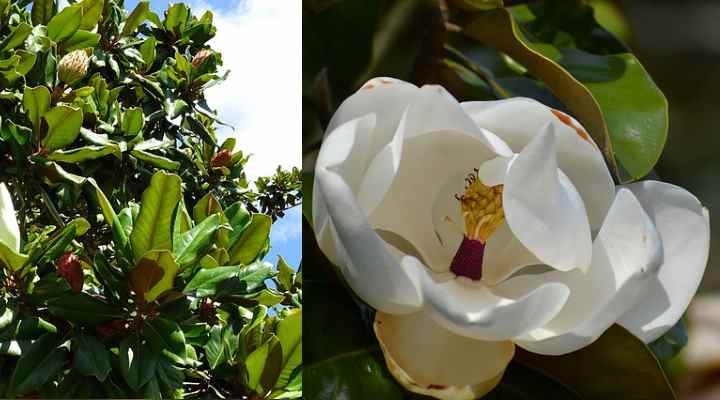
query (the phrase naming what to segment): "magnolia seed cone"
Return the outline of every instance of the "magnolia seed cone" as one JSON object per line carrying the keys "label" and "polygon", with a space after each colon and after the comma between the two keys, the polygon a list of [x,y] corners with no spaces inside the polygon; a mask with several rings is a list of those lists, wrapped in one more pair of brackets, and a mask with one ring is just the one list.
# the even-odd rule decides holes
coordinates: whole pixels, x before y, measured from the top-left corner
{"label": "magnolia seed cone", "polygon": [[84,278],[79,257],[73,253],[68,252],[59,258],[57,264],[57,268],[58,274],[66,280],[74,293],[80,293],[82,290]]}
{"label": "magnolia seed cone", "polygon": [[88,69],[90,58],[84,50],[76,50],[65,55],[60,61],[58,68],[59,79],[67,85],[72,85],[85,77]]}

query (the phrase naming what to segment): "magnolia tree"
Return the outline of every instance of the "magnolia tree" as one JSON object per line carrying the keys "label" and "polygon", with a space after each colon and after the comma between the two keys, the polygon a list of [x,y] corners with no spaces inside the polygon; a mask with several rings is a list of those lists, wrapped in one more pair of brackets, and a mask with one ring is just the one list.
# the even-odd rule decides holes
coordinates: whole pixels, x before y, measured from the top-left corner
{"label": "magnolia tree", "polygon": [[681,318],[696,291],[706,267],[710,240],[708,212],[689,191],[650,177],[667,137],[668,109],[665,97],[626,46],[594,19],[594,9],[582,0],[508,1],[491,0],[421,1],[348,1],[304,1],[304,152],[313,207],[305,207],[308,231],[305,257],[310,309],[306,317],[306,397],[314,399],[404,399],[429,397],[448,400],[497,399],[675,399],[662,362],[671,359],[687,340]]}
{"label": "magnolia tree", "polygon": [[161,17],[150,10],[147,0],[128,13],[121,0],[82,0],[60,9],[54,0],[21,1],[0,0],[0,298],[0,397],[81,398],[299,398],[302,394],[301,356],[302,275],[280,258],[276,267],[263,260],[269,249],[269,235],[273,221],[300,202],[299,170],[282,171],[249,184],[244,171],[248,156],[237,150],[234,137],[221,141],[214,128],[222,123],[204,97],[205,89],[223,82],[221,54],[207,45],[215,33],[211,12],[196,17],[185,4],[173,4]]}

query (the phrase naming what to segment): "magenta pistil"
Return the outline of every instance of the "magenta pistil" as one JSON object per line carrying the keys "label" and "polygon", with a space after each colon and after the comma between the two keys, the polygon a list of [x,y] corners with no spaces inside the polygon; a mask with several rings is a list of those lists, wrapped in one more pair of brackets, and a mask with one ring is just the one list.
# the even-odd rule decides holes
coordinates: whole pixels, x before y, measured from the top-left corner
{"label": "magenta pistil", "polygon": [[458,249],[452,261],[450,269],[452,272],[458,276],[463,276],[475,280],[480,280],[482,277],[482,268],[485,245],[483,242],[463,236],[463,240]]}

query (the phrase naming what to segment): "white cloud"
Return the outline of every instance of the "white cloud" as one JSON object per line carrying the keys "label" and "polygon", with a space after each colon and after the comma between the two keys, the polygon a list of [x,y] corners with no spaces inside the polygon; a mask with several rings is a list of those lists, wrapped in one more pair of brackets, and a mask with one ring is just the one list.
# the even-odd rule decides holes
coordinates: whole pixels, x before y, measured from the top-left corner
{"label": "white cloud", "polygon": [[227,128],[220,128],[220,134],[237,137],[239,150],[254,154],[247,166],[247,172],[250,178],[272,174],[277,166],[290,167],[301,165],[301,55],[301,2],[294,0],[242,0],[227,10],[214,9],[205,2],[195,1],[193,11],[199,14],[208,9],[214,12],[217,35],[209,44],[222,53],[225,67],[231,71],[227,81],[207,91],[209,106],[218,109],[221,118],[235,127],[235,132]]}
{"label": "white cloud", "polygon": [[273,225],[270,238],[271,242],[274,245],[281,243],[300,239],[302,236],[302,210],[299,206],[291,209],[287,212],[284,218],[280,219]]}

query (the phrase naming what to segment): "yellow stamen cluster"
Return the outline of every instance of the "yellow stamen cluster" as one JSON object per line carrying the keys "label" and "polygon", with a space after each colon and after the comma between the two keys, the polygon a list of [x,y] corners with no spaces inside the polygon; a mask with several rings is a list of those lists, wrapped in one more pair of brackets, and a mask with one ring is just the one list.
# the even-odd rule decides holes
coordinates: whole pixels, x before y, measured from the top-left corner
{"label": "yellow stamen cluster", "polygon": [[468,238],[481,241],[485,243],[492,234],[504,220],[504,212],[502,206],[502,197],[503,185],[498,185],[490,187],[483,184],[479,178],[477,168],[473,173],[467,174],[464,194],[455,196],[460,203],[461,213],[465,222],[464,226],[465,234]]}

